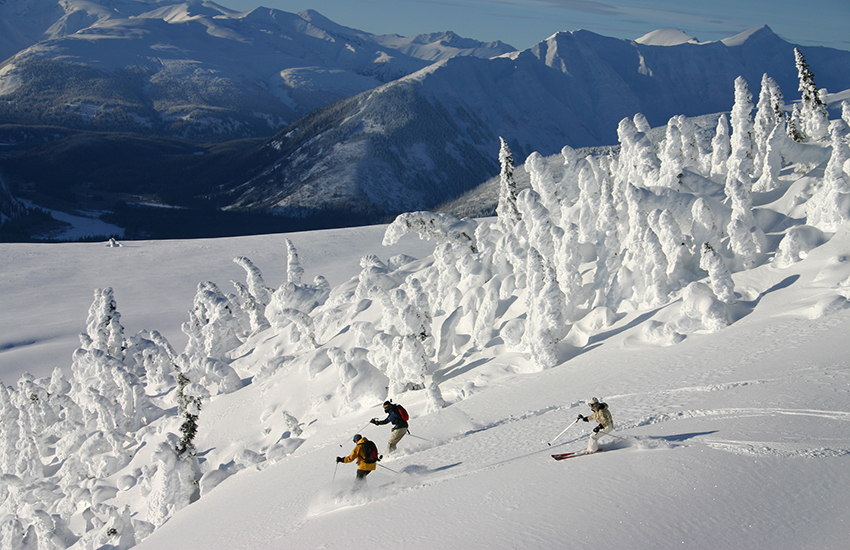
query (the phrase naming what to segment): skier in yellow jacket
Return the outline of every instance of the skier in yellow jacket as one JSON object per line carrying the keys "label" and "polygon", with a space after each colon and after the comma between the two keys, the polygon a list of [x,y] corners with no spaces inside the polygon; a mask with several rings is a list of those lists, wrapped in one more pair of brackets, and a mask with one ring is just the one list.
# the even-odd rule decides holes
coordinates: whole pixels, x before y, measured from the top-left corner
{"label": "skier in yellow jacket", "polygon": [[336,457],[337,463],[349,463],[356,460],[358,467],[356,477],[356,487],[361,486],[366,480],[366,476],[377,468],[377,463],[368,461],[363,447],[369,440],[361,435],[357,434],[353,436],[353,441],[356,445],[351,454],[347,457]]}
{"label": "skier in yellow jacket", "polygon": [[588,441],[587,450],[588,453],[593,453],[599,451],[599,439],[606,434],[613,430],[614,426],[611,414],[606,403],[600,402],[595,396],[588,401],[588,405],[590,406],[593,413],[590,417],[586,417],[580,414],[577,419],[587,422],[591,420],[597,423]]}

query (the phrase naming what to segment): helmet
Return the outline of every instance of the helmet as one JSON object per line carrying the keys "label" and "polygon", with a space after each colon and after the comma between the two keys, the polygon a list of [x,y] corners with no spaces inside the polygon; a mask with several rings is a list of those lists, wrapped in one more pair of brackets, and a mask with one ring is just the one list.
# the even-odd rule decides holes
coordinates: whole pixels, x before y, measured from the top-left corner
{"label": "helmet", "polygon": [[355,443],[359,442],[362,438],[361,434],[355,434],[353,437],[353,442]]}
{"label": "helmet", "polygon": [[385,410],[389,409],[392,405],[393,404],[389,401],[385,401],[383,404],[383,406],[384,410]]}

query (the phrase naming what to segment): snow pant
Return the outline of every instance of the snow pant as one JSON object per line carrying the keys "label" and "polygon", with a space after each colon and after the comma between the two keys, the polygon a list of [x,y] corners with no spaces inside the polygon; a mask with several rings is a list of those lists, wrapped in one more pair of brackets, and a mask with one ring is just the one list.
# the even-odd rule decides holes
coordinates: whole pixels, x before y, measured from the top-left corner
{"label": "snow pant", "polygon": [[391,435],[388,441],[388,454],[396,450],[396,447],[399,442],[408,432],[407,428],[392,429]]}
{"label": "snow pant", "polygon": [[587,450],[588,453],[596,452],[599,448],[599,439],[610,432],[613,428],[613,424],[607,427],[602,429],[597,432],[593,432],[590,436],[588,441]]}
{"label": "snow pant", "polygon": [[354,490],[360,489],[365,485],[366,481],[366,477],[374,470],[363,470],[357,469],[356,477],[354,486]]}

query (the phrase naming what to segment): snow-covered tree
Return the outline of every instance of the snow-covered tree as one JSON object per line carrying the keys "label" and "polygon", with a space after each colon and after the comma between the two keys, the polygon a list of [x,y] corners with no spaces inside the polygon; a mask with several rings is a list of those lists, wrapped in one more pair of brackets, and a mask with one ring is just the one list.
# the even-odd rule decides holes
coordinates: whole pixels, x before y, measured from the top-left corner
{"label": "snow-covered tree", "polygon": [[496,212],[499,219],[499,223],[503,233],[509,233],[513,227],[520,219],[520,215],[516,205],[517,193],[517,186],[513,174],[515,167],[512,153],[505,139],[500,136],[500,149],[499,153],[500,173],[500,186],[498,202]]}
{"label": "snow-covered tree", "polygon": [[721,245],[721,241],[723,234],[718,224],[717,218],[707,200],[700,196],[692,205],[691,212],[693,221],[690,230],[694,244],[699,248],[695,251],[698,256],[703,243],[708,243],[713,250],[719,250]]}
{"label": "snow-covered tree", "polygon": [[291,240],[287,238],[285,241],[287,249],[287,282],[292,283],[300,286],[304,271],[301,265],[297,250]]}
{"label": "snow-covered tree", "polygon": [[[655,185],[662,165],[654,150],[652,143],[644,132],[640,130],[634,121],[625,117],[618,125],[618,136],[621,148],[618,158],[618,164],[617,177],[620,181],[639,186]],[[643,115],[637,114],[635,120],[641,115],[644,124],[646,120]],[[648,130],[648,124],[645,125]]]}
{"label": "snow-covered tree", "polygon": [[236,281],[232,281],[243,303],[243,309],[248,313],[252,332],[258,332],[266,329],[271,325],[265,315],[265,310],[271,300],[273,290],[265,285],[261,272],[248,258],[241,256],[233,260],[236,264],[241,266],[247,273],[247,287]]}
{"label": "snow-covered tree", "polygon": [[769,137],[779,125],[784,126],[784,106],[783,97],[778,85],[772,78],[765,73],[762,78],[759,98],[756,107],[756,114],[754,120],[754,130],[753,137],[755,146],[754,151],[753,169],[752,178],[757,180],[761,177],[765,164],[765,158],[768,153],[768,145]]}
{"label": "snow-covered tree", "polygon": [[426,351],[420,339],[413,335],[396,336],[392,342],[392,353],[387,373],[390,379],[389,386],[389,396],[393,397],[407,391],[425,389],[425,377],[428,371],[429,363]]}
{"label": "snow-covered tree", "polygon": [[210,281],[199,284],[194,301],[194,307],[190,312],[190,320],[182,325],[182,330],[190,338],[184,353],[192,357],[210,357],[226,360],[229,352],[241,344],[240,335],[243,331],[238,319],[234,313],[235,308],[228,297],[221,292],[216,284]]}
{"label": "snow-covered tree", "polygon": [[120,314],[117,310],[112,288],[108,287],[95,290],[93,303],[90,307],[86,327],[86,333],[81,334],[82,348],[87,349],[94,349],[101,350],[119,360],[123,360],[124,348],[124,330],[120,322]]}
{"label": "snow-covered tree", "polygon": [[772,190],[776,188],[780,185],[779,174],[782,167],[782,151],[788,138],[787,134],[781,123],[776,125],[767,138],[764,144],[764,154],[761,166],[761,173],[758,180],[753,185],[753,191],[764,192]]}
{"label": "snow-covered tree", "polygon": [[707,242],[702,245],[702,253],[700,261],[700,267],[708,272],[710,285],[712,290],[719,300],[727,304],[735,303],[736,299],[734,293],[734,283],[732,279],[731,274],[723,259]]}
{"label": "snow-covered tree", "polygon": [[845,167],[850,159],[850,149],[848,149],[848,137],[850,137],[850,127],[841,118],[830,125],[832,153],[825,169],[823,179],[818,189],[806,204],[807,223],[826,232],[835,232],[840,226],[850,218],[850,175],[845,172]]}
{"label": "snow-covered tree", "polygon": [[728,161],[731,154],[731,143],[728,122],[725,114],[721,114],[718,118],[714,136],[711,142],[711,165],[710,176],[713,178],[726,175],[728,171]]}
{"label": "snow-covered tree", "polygon": [[144,467],[145,481],[148,488],[147,501],[147,520],[156,526],[161,526],[178,511],[185,507],[198,498],[198,492],[197,481],[199,477],[199,471],[196,458],[192,456],[181,456],[177,451],[179,437],[173,434],[168,434],[167,440],[156,447],[152,456],[153,464],[152,468]]}
{"label": "snow-covered tree", "polygon": [[478,249],[474,238],[476,225],[474,221],[466,219],[462,220],[446,214],[422,211],[401,214],[387,227],[383,240],[384,247],[397,243],[404,234],[415,233],[422,239],[434,240],[438,243],[448,243],[457,248],[472,253],[477,253]]}
{"label": "snow-covered tree", "polygon": [[827,141],[829,137],[829,124],[827,107],[821,96],[821,92],[817,87],[814,80],[814,75],[810,69],[803,54],[799,49],[794,48],[795,64],[798,71],[799,85],[798,89],[801,93],[800,110],[794,112],[796,127],[804,136],[816,141]]}
{"label": "snow-covered tree", "polygon": [[698,322],[696,329],[702,329],[714,332],[722,329],[730,324],[725,304],[717,298],[709,286],[700,282],[691,282],[684,290],[682,294],[682,305],[681,312],[688,317]]}
{"label": "snow-covered tree", "polygon": [[750,178],[753,171],[754,149],[753,135],[754,131],[752,113],[753,109],[752,98],[745,79],[739,76],[735,81],[735,102],[732,109],[731,118],[732,133],[730,141],[731,149],[730,156],[727,162],[728,173],[750,188]]}

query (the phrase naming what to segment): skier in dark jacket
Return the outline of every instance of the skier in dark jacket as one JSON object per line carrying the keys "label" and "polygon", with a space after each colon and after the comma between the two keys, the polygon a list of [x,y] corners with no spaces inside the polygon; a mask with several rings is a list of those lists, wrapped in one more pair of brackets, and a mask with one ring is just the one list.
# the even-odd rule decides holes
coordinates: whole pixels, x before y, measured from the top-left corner
{"label": "skier in dark jacket", "polygon": [[392,423],[393,427],[391,435],[388,441],[388,445],[387,454],[391,453],[396,450],[396,447],[399,442],[408,432],[408,423],[402,417],[396,405],[389,401],[385,401],[383,405],[384,411],[389,415],[383,420],[373,418],[370,422],[376,425],[382,425]]}

